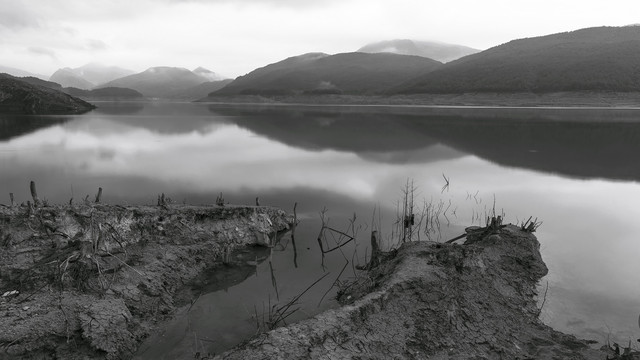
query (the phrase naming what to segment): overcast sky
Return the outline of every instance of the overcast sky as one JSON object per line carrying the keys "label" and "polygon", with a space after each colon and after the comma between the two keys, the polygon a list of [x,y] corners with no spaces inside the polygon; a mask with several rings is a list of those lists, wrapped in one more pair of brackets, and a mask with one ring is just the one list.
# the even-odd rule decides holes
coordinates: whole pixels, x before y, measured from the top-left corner
{"label": "overcast sky", "polygon": [[518,38],[537,36],[595,26],[621,26],[640,22],[640,2],[625,0],[547,0],[525,1],[499,0],[188,0],[0,0],[0,65],[13,67],[48,76],[60,67],[78,67],[90,62],[121,66],[136,71],[142,71],[151,66],[179,66],[191,69],[201,66],[230,77],[242,75],[258,67],[307,52],[337,53],[354,51],[367,43],[400,38],[446,42],[484,49]]}

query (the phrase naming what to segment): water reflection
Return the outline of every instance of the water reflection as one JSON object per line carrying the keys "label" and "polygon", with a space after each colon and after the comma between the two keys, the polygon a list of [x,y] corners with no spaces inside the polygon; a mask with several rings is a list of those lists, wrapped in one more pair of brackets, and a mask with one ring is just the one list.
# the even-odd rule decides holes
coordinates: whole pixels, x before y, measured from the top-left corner
{"label": "water reflection", "polygon": [[[640,115],[636,110],[499,108],[481,109],[455,108],[369,108],[345,107],[336,112],[335,108],[298,107],[290,112],[277,107],[258,106],[251,108],[226,105],[211,105],[209,109],[213,114],[224,114],[237,124],[254,132],[290,145],[307,149],[335,149],[369,155],[368,159],[379,159],[383,161],[406,162],[456,158],[465,153],[475,155],[501,165],[513,166],[577,177],[640,180],[640,167],[630,165],[640,151]],[[435,146],[442,146],[440,153],[429,151]],[[382,154],[377,157],[371,153]]]}
{"label": "water reflection", "polygon": [[142,102],[119,102],[115,103],[111,102],[93,102],[98,107],[92,111],[97,114],[118,115],[130,115],[135,114],[140,112],[144,109],[146,104]]}
{"label": "water reflection", "polygon": [[[145,103],[142,109],[109,111],[107,102],[99,110],[71,118],[28,118],[33,124],[13,122],[0,128],[0,192],[13,192],[19,202],[29,199],[28,182],[35,179],[42,196],[53,202],[67,202],[69,197],[82,198],[103,186],[105,202],[154,203],[158,193],[166,193],[177,202],[212,203],[221,191],[230,202],[252,204],[259,195],[261,204],[279,206],[290,211],[296,201],[301,224],[295,232],[296,254],[291,246],[273,258],[272,266],[278,277],[279,295],[295,293],[323,274],[316,239],[319,228],[318,213],[325,205],[337,228],[355,213],[366,230],[374,206],[380,206],[383,234],[390,232],[400,191],[407,178],[416,180],[417,201],[451,202],[450,226],[443,228],[442,238],[457,236],[465,226],[482,223],[496,198],[496,206],[506,212],[508,222],[517,222],[533,215],[544,222],[538,233],[545,261],[550,266],[549,295],[543,314],[545,320],[559,329],[605,341],[605,323],[620,341],[635,335],[640,301],[639,224],[640,212],[640,169],[634,164],[640,151],[640,112],[628,110],[452,109],[358,107],[238,107],[221,105]],[[263,284],[271,287],[269,263],[262,263],[248,281],[223,293],[208,294],[196,308],[198,333],[206,332],[211,321],[223,322],[234,329],[228,314],[248,323],[243,333],[255,331],[249,315],[225,307],[238,306],[237,295],[248,299],[241,305],[249,308],[275,293]],[[331,276],[311,299],[308,309],[316,309],[317,301],[335,279]],[[340,257],[326,266],[337,273],[345,265]],[[449,189],[443,192],[443,172],[450,181]],[[300,270],[294,272],[293,255]],[[363,244],[370,235],[363,230]],[[225,309],[226,316],[213,308]]]}
{"label": "water reflection", "polygon": [[55,116],[37,116],[15,115],[0,115],[0,141],[6,141],[19,136],[33,132],[39,129],[49,127],[69,121],[69,117]]}

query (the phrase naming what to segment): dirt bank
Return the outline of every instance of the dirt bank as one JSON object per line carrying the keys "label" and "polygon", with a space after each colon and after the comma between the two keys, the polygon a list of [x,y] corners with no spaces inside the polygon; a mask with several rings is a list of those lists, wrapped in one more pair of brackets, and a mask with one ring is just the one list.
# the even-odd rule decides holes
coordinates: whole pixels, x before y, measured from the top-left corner
{"label": "dirt bank", "polygon": [[125,206],[85,203],[79,205],[57,206],[0,206],[0,359],[128,359],[157,323],[167,318],[177,306],[187,304],[195,298],[194,287],[219,288],[240,280],[231,276],[214,284],[207,283],[202,274],[211,274],[235,264],[241,265],[243,275],[247,273],[247,263],[257,263],[260,252],[251,252],[252,245],[269,246],[278,233],[288,229],[293,220],[282,211],[270,207],[165,205],[159,206]]}
{"label": "dirt bank", "polygon": [[385,255],[380,264],[343,289],[339,299],[345,306],[321,314],[311,319],[263,334],[218,357],[222,359],[503,359],[605,359],[607,353],[591,348],[588,342],[560,333],[540,322],[536,299],[536,284],[548,271],[541,258],[537,239],[531,233],[513,225],[509,225],[497,231],[485,233],[474,231],[474,236],[468,235],[465,245],[428,242],[405,243],[397,252]]}

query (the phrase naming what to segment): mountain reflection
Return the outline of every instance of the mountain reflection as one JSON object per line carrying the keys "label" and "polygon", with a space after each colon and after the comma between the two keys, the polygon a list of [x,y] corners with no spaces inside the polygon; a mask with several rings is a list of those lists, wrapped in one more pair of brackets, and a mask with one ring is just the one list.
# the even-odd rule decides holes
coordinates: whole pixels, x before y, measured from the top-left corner
{"label": "mountain reflection", "polygon": [[57,116],[37,116],[15,115],[0,115],[0,141],[6,141],[16,137],[36,131],[36,130],[49,127],[69,121],[69,118]]}
{"label": "mountain reflection", "polygon": [[640,180],[640,167],[633,166],[635,157],[640,151],[640,111],[628,109],[586,109],[472,108],[348,107],[344,108],[328,107],[236,107],[225,105],[210,105],[210,112],[224,115],[231,121],[251,131],[291,146],[317,150],[331,149],[354,152],[366,159],[398,163],[412,162],[416,163],[453,158],[465,153],[472,154],[498,164],[582,178],[602,178],[626,180]]}
{"label": "mountain reflection", "polygon": [[395,164],[412,163],[420,163],[457,158],[464,154],[447,147],[426,133],[417,132],[407,123],[398,121],[398,114],[389,114],[385,111],[368,111],[360,107],[321,108],[289,106],[285,108],[256,106],[245,107],[211,105],[209,108],[212,113],[226,118],[239,126],[257,134],[290,146],[312,151],[331,150],[354,153],[366,160]]}

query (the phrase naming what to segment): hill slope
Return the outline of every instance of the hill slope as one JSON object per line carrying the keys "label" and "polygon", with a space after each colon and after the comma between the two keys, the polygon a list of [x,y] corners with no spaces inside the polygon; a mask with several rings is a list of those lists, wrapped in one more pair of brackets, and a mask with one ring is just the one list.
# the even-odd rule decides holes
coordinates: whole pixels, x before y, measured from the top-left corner
{"label": "hill slope", "polygon": [[175,99],[188,100],[196,100],[201,99],[208,96],[209,93],[214,92],[223,88],[234,80],[230,79],[224,79],[226,80],[209,81],[199,84],[193,87],[182,90],[172,95],[171,98]]}
{"label": "hill slope", "polygon": [[399,93],[452,93],[475,92],[544,92],[594,90],[599,91],[640,91],[640,27],[600,27],[591,28],[539,37],[516,40],[458,60],[447,64],[440,69],[424,76],[411,80],[394,90]]}
{"label": "hill slope", "polygon": [[460,45],[435,42],[421,41],[406,39],[400,39],[396,40],[391,40],[368,44],[359,49],[358,52],[373,53],[385,53],[383,52],[405,55],[420,56],[446,63],[471,54],[478,53],[480,50]]}
{"label": "hill slope", "polygon": [[0,74],[0,114],[72,114],[85,112],[95,108],[93,105],[64,93],[47,87],[31,84],[20,79],[7,74]]}
{"label": "hill slope", "polygon": [[42,79],[46,79],[48,77],[41,75],[32,73],[24,70],[6,66],[0,65],[0,73],[6,73],[13,76],[18,77],[34,77]]}
{"label": "hill slope", "polygon": [[108,82],[99,86],[100,88],[109,87],[132,88],[147,97],[168,98],[174,97],[176,93],[192,88],[207,81],[207,79],[194,73],[188,69],[172,67],[152,67],[141,73],[131,75]]}
{"label": "hill slope", "polygon": [[238,78],[224,88],[211,95],[233,95],[237,94],[286,95],[298,94],[307,92],[316,93],[372,94],[381,92],[387,88],[418,75],[423,75],[441,66],[440,62],[422,57],[401,55],[385,53],[376,54],[356,53],[346,53],[329,56],[321,53],[311,53],[286,59],[280,62],[268,65]]}

